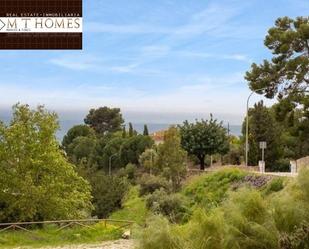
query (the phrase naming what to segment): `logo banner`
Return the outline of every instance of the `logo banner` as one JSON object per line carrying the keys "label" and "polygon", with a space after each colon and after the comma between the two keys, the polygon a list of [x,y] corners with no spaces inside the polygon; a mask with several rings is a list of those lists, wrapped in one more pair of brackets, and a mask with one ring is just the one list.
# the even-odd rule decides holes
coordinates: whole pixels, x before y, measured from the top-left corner
{"label": "logo banner", "polygon": [[82,32],[83,28],[82,7],[82,0],[0,0],[0,49],[82,49]]}

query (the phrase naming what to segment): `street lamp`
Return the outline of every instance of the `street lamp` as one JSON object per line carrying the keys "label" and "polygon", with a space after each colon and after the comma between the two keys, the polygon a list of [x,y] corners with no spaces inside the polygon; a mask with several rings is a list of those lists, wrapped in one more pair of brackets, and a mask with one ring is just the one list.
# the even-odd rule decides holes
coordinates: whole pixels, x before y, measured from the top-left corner
{"label": "street lamp", "polygon": [[249,146],[248,142],[249,130],[249,101],[251,97],[256,91],[259,91],[267,89],[267,87],[263,87],[265,88],[262,88],[255,90],[255,92],[251,92],[249,96],[248,95],[247,103],[246,120],[246,135],[245,152],[245,165],[248,166],[248,154]]}
{"label": "street lamp", "polygon": [[109,176],[111,176],[111,169],[112,159],[113,157],[118,155],[118,153],[116,153],[112,155],[109,157]]}

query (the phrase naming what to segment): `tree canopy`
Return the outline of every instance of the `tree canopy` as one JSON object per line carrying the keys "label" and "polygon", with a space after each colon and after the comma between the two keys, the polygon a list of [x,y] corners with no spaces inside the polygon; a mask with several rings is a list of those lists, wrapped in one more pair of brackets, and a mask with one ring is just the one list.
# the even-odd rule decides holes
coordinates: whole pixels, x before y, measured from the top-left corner
{"label": "tree canopy", "polygon": [[74,169],[74,166],[67,162],[63,154],[55,137],[55,133],[58,128],[57,118],[56,114],[47,112],[41,105],[36,110],[32,110],[26,105],[16,105],[13,109],[13,117],[9,125],[0,124],[0,221],[7,222],[77,218],[86,217],[91,209],[91,203],[90,186],[82,177],[78,176]]}
{"label": "tree canopy", "polygon": [[198,121],[198,120],[194,123],[190,123],[187,121],[184,122],[182,126],[180,126],[181,142],[182,146],[189,154],[194,155],[199,159],[200,163],[200,169],[203,170],[205,169],[205,155],[223,154],[227,152],[229,148],[228,138],[226,129],[223,127],[222,123],[218,123],[211,115],[211,120],[204,120]]}
{"label": "tree canopy", "polygon": [[[273,54],[271,61],[266,60],[260,65],[253,63],[250,71],[247,72],[245,77],[248,82],[251,89],[260,93],[264,93],[266,97],[271,98],[277,95],[280,99],[285,96],[289,96],[299,100],[308,92],[309,88],[309,18],[305,17],[299,17],[294,20],[288,17],[285,17],[276,19],[275,26],[270,29],[269,30],[265,40],[265,45]],[[258,90],[262,88],[266,88],[263,90]]]}
{"label": "tree canopy", "polygon": [[164,176],[173,183],[174,190],[177,190],[180,186],[182,180],[186,174],[186,160],[187,154],[185,150],[181,146],[181,140],[179,132],[176,127],[171,127],[164,133],[164,143],[158,145],[158,154],[156,162],[157,167]]}
{"label": "tree canopy", "polygon": [[[261,151],[259,147],[259,142],[267,142],[267,148],[265,151],[265,159],[266,165],[269,169],[276,170],[276,161],[281,157],[280,152],[282,149],[280,142],[280,130],[271,112],[268,108],[264,106],[263,101],[255,104],[254,107],[249,110],[249,146],[248,161],[249,165],[258,165],[258,161],[261,160]],[[245,122],[244,120],[243,129],[243,133],[245,133]]]}
{"label": "tree canopy", "polygon": [[84,120],[85,123],[95,130],[97,134],[103,135],[107,133],[107,132],[111,132],[120,131],[124,122],[122,115],[119,108],[111,108],[104,106],[106,107],[101,107],[97,109],[91,109],[88,114]]}

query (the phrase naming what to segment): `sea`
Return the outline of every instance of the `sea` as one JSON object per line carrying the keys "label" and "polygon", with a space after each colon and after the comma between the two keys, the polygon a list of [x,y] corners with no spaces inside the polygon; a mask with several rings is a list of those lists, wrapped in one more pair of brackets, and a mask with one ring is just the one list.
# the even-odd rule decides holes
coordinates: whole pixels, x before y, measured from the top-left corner
{"label": "sea", "polygon": [[[57,139],[61,141],[69,129],[79,123],[77,123],[73,121],[61,121],[60,119],[60,129],[57,133]],[[159,131],[164,130],[168,128],[173,125],[177,125],[178,124],[164,123],[146,123],[150,134]],[[239,136],[241,135],[241,125],[229,125],[230,134],[232,135]],[[142,134],[144,129],[144,123],[136,123],[132,122],[133,127],[137,132]],[[226,128],[228,128],[227,125]]]}
{"label": "sea", "polygon": [[[168,122],[170,123],[157,123],[151,122],[147,123],[135,122],[131,118],[131,123],[132,123],[135,130],[139,133],[143,133],[144,125],[147,124],[148,128],[150,134],[159,131],[164,130],[168,128],[173,125],[178,125],[176,122],[175,124]],[[68,119],[62,118],[61,115],[59,121],[60,125],[60,129],[57,132],[56,136],[59,141],[62,141],[63,137],[67,133],[69,129],[76,125],[81,124],[82,124],[82,119],[78,117],[76,119],[72,118],[73,119]],[[241,134],[241,125],[229,125],[229,130],[231,135],[240,136]],[[7,112],[5,113],[0,111],[0,121],[3,121],[4,123],[8,123],[11,117],[10,116]],[[226,127],[227,129],[227,124]]]}

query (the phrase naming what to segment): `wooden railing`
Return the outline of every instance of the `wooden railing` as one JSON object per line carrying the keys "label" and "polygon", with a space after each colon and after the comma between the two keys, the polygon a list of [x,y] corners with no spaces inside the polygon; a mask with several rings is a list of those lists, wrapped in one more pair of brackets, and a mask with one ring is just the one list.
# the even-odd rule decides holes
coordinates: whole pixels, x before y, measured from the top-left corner
{"label": "wooden railing", "polygon": [[118,229],[126,228],[127,227],[131,229],[131,228],[134,223],[133,221],[122,220],[106,219],[81,219],[79,220],[68,220],[46,221],[26,222],[4,223],[0,223],[0,233],[9,230],[21,230],[26,231],[32,233],[33,231],[29,229],[29,226],[38,225],[40,225],[55,224],[59,226],[58,231],[59,231],[68,227],[75,226],[79,226],[86,227],[90,229],[92,229],[91,224],[96,223],[103,223],[106,228],[108,224],[120,224],[115,228]]}

